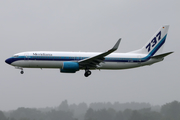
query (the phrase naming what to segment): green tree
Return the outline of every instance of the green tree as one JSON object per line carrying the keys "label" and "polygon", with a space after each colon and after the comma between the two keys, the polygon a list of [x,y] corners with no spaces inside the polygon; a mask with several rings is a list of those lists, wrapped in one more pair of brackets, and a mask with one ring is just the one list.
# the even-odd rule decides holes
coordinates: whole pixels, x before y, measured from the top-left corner
{"label": "green tree", "polygon": [[93,119],[95,115],[94,110],[91,108],[89,108],[86,113],[85,116],[85,120],[93,120]]}
{"label": "green tree", "polygon": [[102,110],[98,110],[96,113],[96,120],[111,120],[113,116],[112,116],[110,112],[107,111],[109,110],[103,109]]}
{"label": "green tree", "polygon": [[142,119],[145,120],[161,120],[162,117],[160,113],[154,111],[150,111],[150,112],[143,113],[142,115]]}
{"label": "green tree", "polygon": [[124,120],[129,120],[129,118],[130,118],[132,114],[132,110],[131,109],[127,109],[123,111],[123,114]]}
{"label": "green tree", "polygon": [[3,112],[1,110],[0,113],[0,120],[7,120]]}
{"label": "green tree", "polygon": [[168,118],[174,120],[180,120],[180,102],[176,101],[172,101],[174,102],[168,103],[166,104],[161,107],[161,114],[164,116],[162,117]]}
{"label": "green tree", "polygon": [[26,108],[23,107],[19,108],[16,110],[10,113],[10,118],[16,118],[14,119],[19,120],[23,118],[24,119],[25,118],[33,120],[34,119],[38,119],[38,120],[42,118],[42,114],[39,110],[31,108]]}
{"label": "green tree", "polygon": [[117,113],[114,109],[110,108],[108,108],[107,110],[108,114],[112,117],[110,118],[113,119],[116,117],[116,113]]}
{"label": "green tree", "polygon": [[115,120],[124,120],[123,113],[120,111],[116,113]]}
{"label": "green tree", "polygon": [[66,111],[70,110],[69,109],[68,101],[66,100],[62,101],[62,102],[59,106],[59,110]]}
{"label": "green tree", "polygon": [[132,113],[132,114],[129,120],[143,120],[142,117],[142,115],[136,110],[135,109]]}
{"label": "green tree", "polygon": [[68,111],[64,111],[58,110],[60,111],[55,110],[51,110],[53,111],[46,113],[46,118],[44,119],[49,120],[74,120],[73,117],[73,113]]}

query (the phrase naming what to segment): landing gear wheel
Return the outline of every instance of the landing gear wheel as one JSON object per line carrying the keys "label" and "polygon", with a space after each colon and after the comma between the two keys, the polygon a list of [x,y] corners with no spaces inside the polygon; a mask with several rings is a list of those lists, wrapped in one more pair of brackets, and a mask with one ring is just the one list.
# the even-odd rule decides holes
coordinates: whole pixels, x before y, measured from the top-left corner
{"label": "landing gear wheel", "polygon": [[22,74],[25,72],[23,71],[19,72]]}
{"label": "landing gear wheel", "polygon": [[87,70],[86,69],[84,76],[87,77],[90,75],[91,75],[91,71]]}

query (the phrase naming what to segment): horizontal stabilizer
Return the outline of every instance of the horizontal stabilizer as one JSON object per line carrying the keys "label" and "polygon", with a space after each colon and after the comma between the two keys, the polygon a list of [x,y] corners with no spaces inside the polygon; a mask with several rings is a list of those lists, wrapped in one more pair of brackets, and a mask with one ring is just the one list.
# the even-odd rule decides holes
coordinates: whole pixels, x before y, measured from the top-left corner
{"label": "horizontal stabilizer", "polygon": [[155,59],[162,58],[163,58],[168,55],[174,52],[169,52],[167,53],[162,54],[154,56],[150,57],[152,58],[157,58]]}

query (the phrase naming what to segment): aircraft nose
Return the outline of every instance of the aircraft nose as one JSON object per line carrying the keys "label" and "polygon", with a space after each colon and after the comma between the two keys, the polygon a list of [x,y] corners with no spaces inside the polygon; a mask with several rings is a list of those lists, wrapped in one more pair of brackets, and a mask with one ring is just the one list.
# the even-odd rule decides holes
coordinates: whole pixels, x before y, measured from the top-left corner
{"label": "aircraft nose", "polygon": [[8,64],[11,64],[12,62],[11,63],[11,58],[9,58],[4,61]]}

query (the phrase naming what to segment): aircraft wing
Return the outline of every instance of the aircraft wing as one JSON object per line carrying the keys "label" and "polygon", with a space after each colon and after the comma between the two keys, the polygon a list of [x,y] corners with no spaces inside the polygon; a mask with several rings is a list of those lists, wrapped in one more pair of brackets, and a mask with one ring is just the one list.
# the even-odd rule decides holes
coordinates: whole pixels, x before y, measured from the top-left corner
{"label": "aircraft wing", "polygon": [[96,68],[98,64],[99,66],[99,62],[100,63],[105,59],[105,55],[106,56],[117,50],[118,47],[121,40],[121,37],[116,43],[113,48],[105,52],[95,56],[88,58],[78,61],[79,64],[81,68]]}

